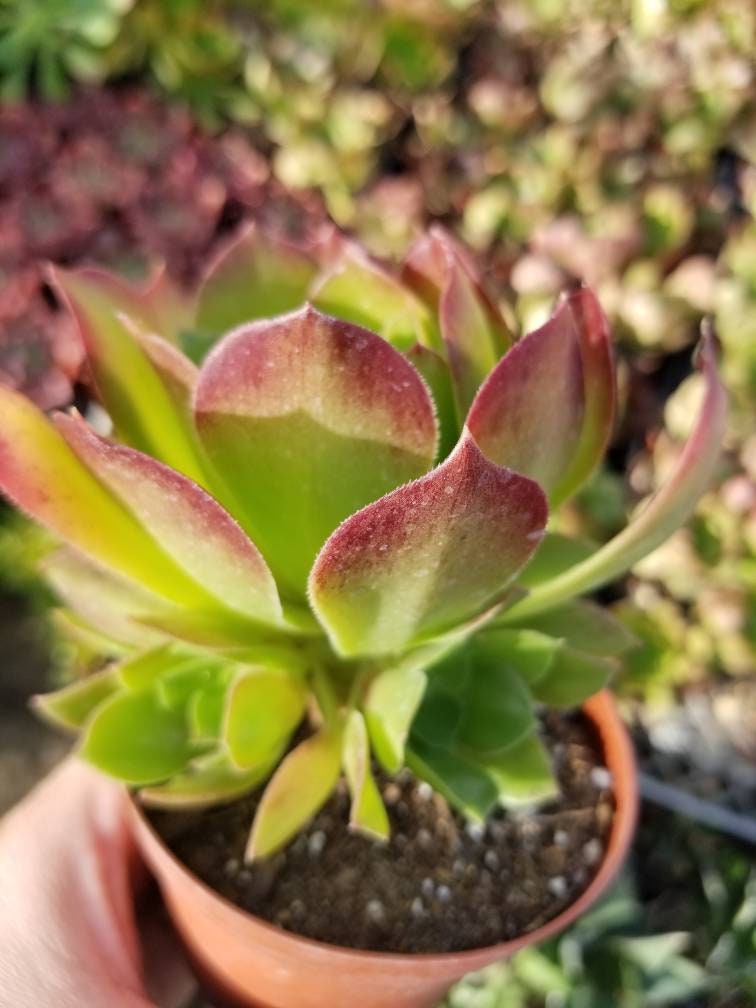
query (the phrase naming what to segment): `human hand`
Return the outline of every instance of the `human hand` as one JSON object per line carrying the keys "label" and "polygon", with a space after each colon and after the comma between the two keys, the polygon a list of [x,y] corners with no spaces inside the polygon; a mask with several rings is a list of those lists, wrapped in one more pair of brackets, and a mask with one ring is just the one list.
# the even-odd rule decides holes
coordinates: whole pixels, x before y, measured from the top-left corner
{"label": "human hand", "polygon": [[0,1008],[157,1008],[174,1008],[185,1003],[194,988],[189,971],[166,924],[157,919],[157,907],[142,906],[137,924],[133,901],[144,877],[129,830],[123,790],[81,762],[68,758],[0,822]]}

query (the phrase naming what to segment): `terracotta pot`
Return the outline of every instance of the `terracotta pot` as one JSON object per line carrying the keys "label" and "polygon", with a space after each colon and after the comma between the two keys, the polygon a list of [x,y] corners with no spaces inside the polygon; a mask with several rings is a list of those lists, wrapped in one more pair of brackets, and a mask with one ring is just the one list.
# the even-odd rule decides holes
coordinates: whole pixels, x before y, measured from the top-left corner
{"label": "terracotta pot", "polygon": [[355,951],[298,937],[252,916],[233,906],[192,875],[169,851],[135,805],[131,804],[135,833],[144,858],[156,876],[172,918],[200,976],[217,1005],[250,1008],[433,1008],[458,979],[557,933],[582,914],[604,892],[622,864],[633,835],[637,809],[637,780],[631,743],[611,695],[604,690],[585,703],[584,710],[599,732],[607,765],[613,776],[616,810],[604,860],[589,887],[571,906],[542,927],[509,942],[459,953],[414,955]]}

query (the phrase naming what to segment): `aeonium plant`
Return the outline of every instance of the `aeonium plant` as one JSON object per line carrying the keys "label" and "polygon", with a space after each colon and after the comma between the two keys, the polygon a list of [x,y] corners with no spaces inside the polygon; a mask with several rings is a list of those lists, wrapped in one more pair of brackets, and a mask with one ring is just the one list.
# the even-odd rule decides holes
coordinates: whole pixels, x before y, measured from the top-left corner
{"label": "aeonium plant", "polygon": [[220,257],[192,298],[181,295],[160,275],[140,290],[99,272],[54,270],[53,281],[78,321],[96,392],[112,423],[112,437],[101,436],[76,412],[45,417],[19,393],[0,390],[0,484],[8,497],[61,540],[45,563],[71,632],[111,660],[100,670],[36,701],[43,714],[80,733],[80,754],[157,806],[198,807],[232,799],[266,782],[249,835],[248,859],[263,858],[285,845],[319,809],[344,774],[351,794],[351,827],[385,839],[390,825],[373,772],[375,761],[392,774],[406,765],[470,818],[481,820],[499,803],[532,802],[555,794],[549,757],[538,736],[538,704],[572,708],[604,685],[632,638],[610,614],[578,597],[623,573],[685,521],[716,466],[726,411],[709,340],[699,350],[706,394],[692,434],[667,482],[614,540],[595,550],[548,530],[549,517],[588,479],[608,445],[615,410],[615,378],[608,326],[594,295],[584,287],[565,293],[545,325],[514,342],[469,259],[447,234],[436,228],[415,243],[397,275],[385,270],[347,240],[334,234],[304,251],[249,231]]}

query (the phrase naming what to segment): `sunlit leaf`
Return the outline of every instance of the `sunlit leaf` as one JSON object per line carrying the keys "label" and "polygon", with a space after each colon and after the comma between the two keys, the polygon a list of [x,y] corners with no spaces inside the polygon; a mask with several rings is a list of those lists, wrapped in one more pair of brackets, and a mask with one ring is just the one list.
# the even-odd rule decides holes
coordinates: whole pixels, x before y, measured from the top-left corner
{"label": "sunlit leaf", "polygon": [[323,542],[345,517],[399,485],[424,473],[432,463],[436,449],[436,428],[432,404],[425,387],[414,368],[386,342],[365,330],[326,318],[313,309],[240,330],[220,343],[203,367],[197,392],[197,421],[203,444],[234,499],[231,507],[260,548],[287,594],[303,598],[309,568]]}
{"label": "sunlit leaf", "polygon": [[358,711],[352,711],[347,720],[344,736],[343,749],[343,765],[352,798],[350,818],[350,827],[380,839],[388,839],[390,828],[388,817],[370,766],[370,751],[367,731],[363,717]]}
{"label": "sunlit leaf", "polygon": [[438,314],[445,353],[451,371],[458,424],[461,425],[480,385],[512,342],[500,313],[483,287],[471,257],[444,229],[435,225],[409,249],[401,277],[424,298]]}
{"label": "sunlit leaf", "polygon": [[447,364],[439,354],[429,348],[418,343],[406,350],[406,356],[424,379],[429,387],[435,407],[440,431],[438,458],[442,460],[448,456],[458,441],[461,426],[457,419],[451,376]]}
{"label": "sunlit leaf", "polygon": [[182,770],[192,754],[188,738],[183,711],[171,710],[161,705],[154,692],[124,692],[109,699],[98,709],[83,735],[80,750],[81,755],[98,769],[132,786],[143,785],[161,781]]}
{"label": "sunlit leaf", "polygon": [[310,601],[338,651],[346,655],[396,653],[421,637],[431,637],[466,621],[502,596],[515,575],[538,546],[546,520],[546,503],[542,492],[535,482],[488,462],[468,434],[448,460],[425,477],[399,489],[349,518],[328,540],[315,563],[310,582]]}
{"label": "sunlit leaf", "polygon": [[225,753],[218,752],[194,761],[185,771],[175,774],[166,783],[140,789],[139,800],[148,807],[173,808],[184,810],[199,809],[235,800],[252,790],[267,777],[272,768],[271,764],[264,764],[250,771],[240,771],[230,763]]}
{"label": "sunlit leaf", "polygon": [[0,387],[0,487],[13,502],[60,537],[106,567],[131,579],[169,600],[189,605],[207,597],[205,591],[177,567],[131,515],[84,466],[60,434],[28,400],[9,389]]}
{"label": "sunlit leaf", "polygon": [[101,439],[80,418],[60,415],[56,418],[58,427],[73,450],[134,516],[178,566],[208,591],[208,605],[213,599],[263,623],[280,623],[282,615],[275,582],[259,551],[229,514],[205,491],[186,477],[139,451]]}
{"label": "sunlit leaf", "polygon": [[79,731],[99,706],[119,689],[119,683],[117,675],[112,669],[108,668],[75,681],[52,693],[36,695],[32,701],[36,711],[53,723],[67,729]]}
{"label": "sunlit leaf", "polygon": [[706,488],[715,472],[720,456],[726,421],[727,397],[716,370],[714,350],[711,340],[706,338],[701,346],[699,361],[706,380],[706,394],[692,433],[685,445],[672,475],[620,533],[586,559],[533,590],[528,597],[516,603],[509,611],[507,619],[522,620],[552,608],[575,596],[589,591],[618,577],[662,543],[690,517],[700,496]]}
{"label": "sunlit leaf", "polygon": [[207,349],[222,335],[238,325],[262,318],[269,318],[299,308],[306,301],[309,288],[318,270],[317,262],[289,242],[263,234],[252,224],[225,248],[210,267],[201,285],[197,300],[196,325],[207,338]]}
{"label": "sunlit leaf", "polygon": [[303,717],[306,698],[306,694],[301,684],[284,672],[259,669],[243,674],[236,679],[229,692],[223,727],[223,737],[233,764],[240,769],[250,769],[267,762],[280,752]]}
{"label": "sunlit leaf", "polygon": [[149,611],[160,600],[135,582],[126,580],[90,561],[81,554],[71,548],[60,548],[44,559],[42,567],[46,577],[63,603],[95,631],[120,644],[141,648],[151,647],[165,639],[163,634],[140,623],[136,617]]}
{"label": "sunlit leaf", "polygon": [[297,746],[281,763],[266,788],[256,814],[246,853],[247,861],[265,858],[274,853],[289,841],[318,811],[326,801],[335,787],[340,772],[343,729],[341,724],[324,728]]}
{"label": "sunlit leaf", "polygon": [[375,677],[370,684],[363,707],[372,745],[377,757],[388,772],[395,773],[401,768],[404,757],[404,748],[409,729],[418,707],[426,685],[426,676],[421,668],[411,664],[387,669]]}
{"label": "sunlit leaf", "polygon": [[312,293],[313,303],[321,310],[332,316],[360,325],[378,334],[403,351],[417,343],[431,346],[438,343],[434,323],[429,311],[417,297],[394,277],[371,260],[357,246],[347,245],[339,259],[317,284]]}
{"label": "sunlit leaf", "polygon": [[551,504],[556,507],[585,481],[603,456],[612,429],[614,413],[615,383],[608,324],[593,294],[583,287],[564,298],[551,318],[543,326],[521,339],[496,366],[474,400],[466,423],[485,454],[500,465],[506,465],[538,481],[547,492]]}
{"label": "sunlit leaf", "polygon": [[[130,302],[123,297],[123,285],[108,275],[94,270],[71,271],[56,269],[53,276],[56,287],[70,308],[78,324],[98,392],[120,438],[136,448],[162,460],[200,483],[204,480],[203,468],[196,451],[193,433],[149,356],[140,344],[129,321]],[[154,331],[148,322],[143,322],[148,333]]]}

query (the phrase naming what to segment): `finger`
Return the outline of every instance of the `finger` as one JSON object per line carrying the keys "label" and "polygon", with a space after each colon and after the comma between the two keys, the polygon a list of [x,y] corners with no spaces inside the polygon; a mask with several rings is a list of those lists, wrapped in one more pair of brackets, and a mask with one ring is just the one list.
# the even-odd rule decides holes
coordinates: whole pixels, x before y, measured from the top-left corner
{"label": "finger", "polygon": [[0,823],[0,988],[9,1005],[53,1005],[63,1008],[156,1008],[143,983],[141,953],[133,911],[132,879],[136,864],[133,842],[127,825],[124,790],[77,761],[69,758]]}

